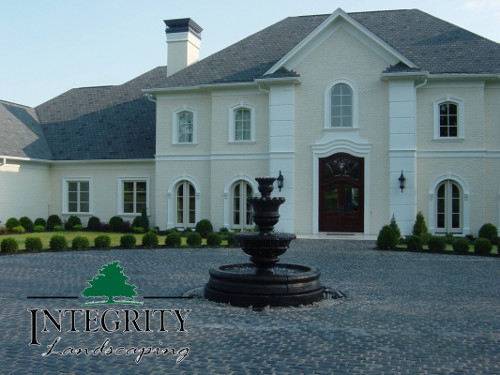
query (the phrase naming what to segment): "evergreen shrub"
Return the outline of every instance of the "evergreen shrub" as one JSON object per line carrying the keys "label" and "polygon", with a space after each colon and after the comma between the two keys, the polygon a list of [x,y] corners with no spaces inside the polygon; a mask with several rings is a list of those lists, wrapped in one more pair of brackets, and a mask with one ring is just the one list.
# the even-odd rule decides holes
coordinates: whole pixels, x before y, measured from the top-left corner
{"label": "evergreen shrub", "polygon": [[222,241],[222,237],[219,233],[213,232],[211,233],[209,233],[207,237],[207,245],[213,247],[215,247],[220,246],[220,245]]}
{"label": "evergreen shrub", "polygon": [[47,221],[43,218],[36,218],[34,222],[34,226],[43,226],[44,228],[47,227]]}
{"label": "evergreen shrub", "polygon": [[114,216],[110,218],[109,223],[110,230],[113,232],[117,232],[119,233],[123,231],[124,225],[124,221],[121,217],[117,216]]}
{"label": "evergreen shrub", "polygon": [[398,241],[401,237],[401,232],[398,225],[396,220],[394,214],[393,215],[389,225],[393,230],[394,231]]}
{"label": "evergreen shrub", "polygon": [[0,248],[1,252],[10,253],[16,252],[18,249],[18,245],[17,241],[13,238],[12,237],[8,237],[4,239],[3,239],[0,244]]}
{"label": "evergreen shrub", "polygon": [[110,248],[111,243],[111,239],[110,236],[106,235],[98,235],[94,240],[94,246],[99,249],[106,249]]}
{"label": "evergreen shrub", "polygon": [[234,233],[230,232],[228,232],[225,237],[226,237],[226,240],[229,247],[234,247],[238,246],[239,243],[238,242],[234,236]]}
{"label": "evergreen shrub", "polygon": [[12,230],[12,228],[17,227],[21,225],[18,219],[16,218],[11,217],[6,221],[5,225],[8,230]]}
{"label": "evergreen shrub", "polygon": [[478,237],[480,238],[484,238],[489,239],[492,244],[494,244],[498,243],[498,230],[496,226],[490,223],[485,223],[480,229],[478,233]]}
{"label": "evergreen shrub", "polygon": [[492,245],[490,240],[486,238],[478,238],[474,243],[474,252],[477,254],[485,255],[490,253],[492,249]]}
{"label": "evergreen shrub", "polygon": [[72,249],[77,250],[81,250],[88,249],[90,245],[88,238],[84,236],[77,236],[73,238],[72,243]]}
{"label": "evergreen shrub", "polygon": [[74,227],[78,225],[82,226],[81,220],[78,216],[72,215],[67,219],[67,220],[64,225],[65,229],[68,230],[75,230]]}
{"label": "evergreen shrub", "polygon": [[49,232],[50,231],[54,230],[54,227],[57,226],[61,226],[62,224],[61,218],[59,216],[54,214],[55,215],[50,215],[47,220],[46,228]]}
{"label": "evergreen shrub", "polygon": [[124,234],[120,239],[120,247],[130,249],[134,249],[136,245],[136,237],[132,234]]}
{"label": "evergreen shrub", "polygon": [[146,248],[154,248],[158,245],[159,239],[157,234],[152,231],[148,231],[142,238],[142,245]]}
{"label": "evergreen shrub", "polygon": [[391,226],[387,225],[385,225],[380,230],[377,238],[376,247],[379,250],[390,250],[395,248],[398,242],[398,237],[397,239],[396,234]]}
{"label": "evergreen shrub", "polygon": [[415,236],[419,236],[423,238],[424,240],[428,233],[428,230],[423,213],[419,211],[416,216],[416,219],[413,228],[412,234]]}
{"label": "evergreen shrub", "polygon": [[99,218],[94,216],[91,216],[88,220],[87,226],[87,230],[92,231],[98,231],[96,232],[102,231],[102,224]]}
{"label": "evergreen shrub", "polygon": [[434,252],[441,252],[445,250],[446,246],[446,238],[441,236],[430,236],[428,240],[428,245],[429,251]]}
{"label": "evergreen shrub", "polygon": [[53,227],[53,231],[57,232],[61,232],[64,231],[64,227],[60,225],[56,225]]}
{"label": "evergreen shrub", "polygon": [[34,232],[38,232],[39,233],[44,232],[46,228],[44,227],[46,226],[38,225],[34,225],[33,230]]}
{"label": "evergreen shrub", "polygon": [[202,240],[202,236],[197,232],[192,232],[188,234],[187,235],[186,240],[188,245],[192,247],[197,247],[201,246]]}
{"label": "evergreen shrub", "polygon": [[34,225],[32,220],[29,217],[25,216],[24,216],[19,219],[19,221],[21,226],[28,232],[32,232],[33,230]]}
{"label": "evergreen shrub", "polygon": [[452,243],[452,247],[454,252],[458,254],[467,254],[469,251],[469,247],[470,243],[469,242],[466,238],[460,237],[461,238],[456,238]]}
{"label": "evergreen shrub", "polygon": [[421,236],[415,235],[411,235],[413,236],[408,236],[407,241],[407,249],[413,251],[421,251],[423,248],[423,240]]}
{"label": "evergreen shrub", "polygon": [[50,239],[49,245],[50,249],[55,250],[65,250],[68,248],[68,244],[66,239],[63,235],[59,235],[55,234],[57,235],[53,235]]}
{"label": "evergreen shrub", "polygon": [[41,251],[43,247],[41,239],[38,237],[27,237],[25,240],[25,245],[26,251],[31,252],[37,252]]}
{"label": "evergreen shrub", "polygon": [[195,232],[198,232],[202,237],[203,238],[207,238],[208,234],[212,232],[213,232],[213,227],[211,223],[208,219],[202,219],[196,224],[195,228]]}
{"label": "evergreen shrub", "polygon": [[180,247],[181,245],[181,237],[179,233],[174,230],[175,231],[170,231],[167,235],[165,239],[165,246],[170,247]]}

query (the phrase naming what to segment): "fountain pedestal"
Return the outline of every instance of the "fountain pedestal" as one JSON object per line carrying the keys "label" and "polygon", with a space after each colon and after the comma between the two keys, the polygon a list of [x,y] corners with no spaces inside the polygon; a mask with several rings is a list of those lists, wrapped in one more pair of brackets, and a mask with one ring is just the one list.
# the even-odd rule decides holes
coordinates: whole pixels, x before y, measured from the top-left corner
{"label": "fountain pedestal", "polygon": [[282,306],[296,306],[310,304],[323,299],[324,289],[319,282],[320,272],[317,268],[292,264],[279,264],[279,256],[286,252],[291,241],[296,238],[295,234],[289,233],[273,233],[274,226],[279,220],[279,207],[286,199],[282,197],[276,198],[270,197],[275,179],[270,177],[256,178],[262,196],[247,198],[253,209],[252,217],[259,230],[257,233],[241,233],[234,235],[245,253],[249,255],[251,263],[226,265],[215,268],[209,270],[210,278],[204,289],[205,298],[216,302],[229,303],[235,306],[247,307]]}

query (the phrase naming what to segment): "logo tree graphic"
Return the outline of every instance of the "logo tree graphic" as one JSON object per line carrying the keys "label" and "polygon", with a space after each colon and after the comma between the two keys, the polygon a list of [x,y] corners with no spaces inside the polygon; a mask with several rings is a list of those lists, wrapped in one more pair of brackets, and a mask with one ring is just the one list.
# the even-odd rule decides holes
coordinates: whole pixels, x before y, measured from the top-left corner
{"label": "logo tree graphic", "polygon": [[91,280],[87,281],[91,285],[81,292],[84,297],[107,297],[107,301],[86,303],[85,305],[96,304],[114,304],[118,303],[125,304],[143,304],[139,302],[127,300],[115,300],[115,297],[120,297],[133,298],[137,296],[135,290],[136,286],[134,285],[127,284],[128,277],[123,273],[123,269],[119,264],[119,260],[105,265],[100,269],[98,274]]}

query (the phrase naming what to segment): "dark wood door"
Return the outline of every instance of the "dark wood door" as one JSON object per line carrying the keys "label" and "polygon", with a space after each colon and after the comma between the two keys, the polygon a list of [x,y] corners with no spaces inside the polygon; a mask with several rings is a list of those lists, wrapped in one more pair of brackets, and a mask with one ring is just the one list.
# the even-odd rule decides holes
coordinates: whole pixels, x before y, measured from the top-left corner
{"label": "dark wood door", "polygon": [[345,153],[338,153],[329,157],[320,159],[319,166],[319,231],[340,232],[364,232],[364,159],[355,157]]}

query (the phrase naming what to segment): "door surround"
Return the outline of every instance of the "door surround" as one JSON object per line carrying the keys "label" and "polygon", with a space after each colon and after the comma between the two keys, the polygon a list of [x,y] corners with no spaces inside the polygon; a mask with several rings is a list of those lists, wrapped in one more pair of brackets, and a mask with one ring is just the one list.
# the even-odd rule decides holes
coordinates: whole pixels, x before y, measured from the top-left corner
{"label": "door surround", "polygon": [[344,153],[364,159],[364,234],[370,234],[370,213],[371,209],[370,198],[370,177],[371,153],[372,145],[365,140],[360,138],[357,131],[348,134],[349,138],[340,137],[336,138],[335,136],[341,136],[341,132],[328,132],[323,139],[311,146],[313,155],[313,164],[312,168],[313,174],[313,202],[312,200],[313,215],[312,220],[313,226],[312,230],[313,234],[319,234],[319,171],[320,159],[325,158],[337,153]]}

